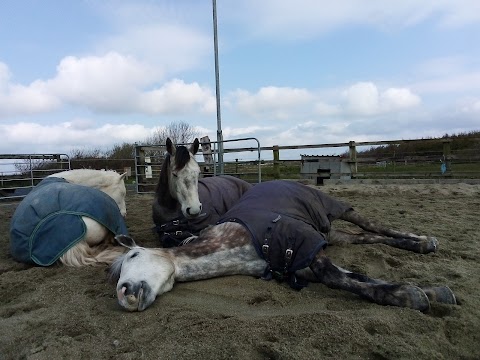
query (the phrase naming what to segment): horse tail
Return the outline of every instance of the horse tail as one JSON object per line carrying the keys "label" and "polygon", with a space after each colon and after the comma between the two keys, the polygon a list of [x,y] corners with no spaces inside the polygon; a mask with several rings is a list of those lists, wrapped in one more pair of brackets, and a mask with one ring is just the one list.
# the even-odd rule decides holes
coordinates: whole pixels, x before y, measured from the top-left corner
{"label": "horse tail", "polygon": [[82,240],[63,254],[59,259],[60,262],[65,265],[75,267],[90,266],[100,264],[112,264],[117,257],[125,253],[127,249],[123,247],[110,245],[104,246],[96,246],[92,247]]}

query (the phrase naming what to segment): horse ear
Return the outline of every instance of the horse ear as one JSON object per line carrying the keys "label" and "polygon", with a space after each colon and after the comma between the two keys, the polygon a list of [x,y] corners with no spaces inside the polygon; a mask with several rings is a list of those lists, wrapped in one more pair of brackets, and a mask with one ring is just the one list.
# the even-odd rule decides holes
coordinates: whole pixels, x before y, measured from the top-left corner
{"label": "horse ear", "polygon": [[190,152],[194,155],[198,152],[199,146],[199,142],[198,138],[195,138],[195,139],[191,147],[190,148]]}
{"label": "horse ear", "polygon": [[124,172],[124,173],[120,175],[120,177],[119,181],[124,180],[127,175],[127,172]]}
{"label": "horse ear", "polygon": [[137,246],[134,240],[130,236],[121,234],[119,235],[117,235],[114,237],[118,244],[127,248],[132,249],[132,248]]}
{"label": "horse ear", "polygon": [[168,153],[172,156],[175,154],[175,146],[169,137],[168,139],[167,137],[166,144],[166,148]]}

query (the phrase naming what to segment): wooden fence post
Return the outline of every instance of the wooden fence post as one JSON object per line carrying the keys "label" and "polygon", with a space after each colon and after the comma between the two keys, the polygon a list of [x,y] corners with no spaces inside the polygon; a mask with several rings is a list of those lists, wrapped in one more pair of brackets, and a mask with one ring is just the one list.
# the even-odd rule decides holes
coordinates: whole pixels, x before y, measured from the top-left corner
{"label": "wooden fence post", "polygon": [[201,138],[200,139],[200,144],[202,149],[202,153],[204,160],[204,164],[205,164],[204,168],[202,172],[205,173],[210,173],[211,169],[210,170],[210,166],[214,166],[213,158],[212,154],[211,143],[209,136],[205,136]]}
{"label": "wooden fence post", "polygon": [[279,147],[278,145],[274,145],[273,148],[273,175],[274,179],[279,179],[280,177],[280,169],[279,164],[280,166],[279,159]]}
{"label": "wooden fence post", "polygon": [[358,170],[357,165],[357,155],[355,141],[350,141],[349,144],[349,159],[352,176],[356,175]]}

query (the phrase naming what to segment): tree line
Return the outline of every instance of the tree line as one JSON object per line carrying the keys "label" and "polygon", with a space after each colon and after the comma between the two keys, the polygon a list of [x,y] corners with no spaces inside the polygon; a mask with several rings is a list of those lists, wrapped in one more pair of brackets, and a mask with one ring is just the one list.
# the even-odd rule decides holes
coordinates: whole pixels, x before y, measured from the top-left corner
{"label": "tree line", "polygon": [[[366,157],[380,158],[390,156],[401,157],[410,156],[415,154],[430,155],[428,154],[435,155],[443,152],[443,144],[441,141],[437,142],[429,141],[417,141],[398,144],[391,144],[372,147],[369,149],[358,152],[358,155]],[[455,134],[446,134],[441,137],[441,139],[451,139],[450,148],[452,152],[461,152],[465,156],[471,156],[480,154],[480,131],[473,131]],[[432,137],[422,138],[423,139],[428,140],[437,139]]]}
{"label": "tree line", "polygon": [[[93,148],[89,149],[81,148],[72,149],[68,155],[73,169],[81,168],[104,169],[120,170],[126,167],[134,168],[135,147],[137,143],[125,143],[116,144],[110,149]],[[164,145],[169,137],[175,144],[189,143],[193,142],[194,138],[198,136],[198,132],[190,125],[185,122],[173,122],[165,127],[159,128],[150,136],[138,142],[138,144],[145,145]],[[59,164],[48,160],[34,160],[32,165],[29,161],[15,163],[15,167],[17,171],[22,173],[30,171],[31,167],[35,170],[46,170],[56,168]]]}

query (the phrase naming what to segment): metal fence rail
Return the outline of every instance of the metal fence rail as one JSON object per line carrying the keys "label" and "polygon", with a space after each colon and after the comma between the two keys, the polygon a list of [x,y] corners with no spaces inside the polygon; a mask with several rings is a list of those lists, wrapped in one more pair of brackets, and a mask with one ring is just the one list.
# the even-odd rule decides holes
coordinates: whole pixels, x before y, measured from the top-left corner
{"label": "metal fence rail", "polygon": [[[165,153],[166,149],[165,145],[137,145],[135,148],[135,167],[136,187],[138,193],[153,193],[157,184],[165,157]],[[255,138],[249,137],[222,141],[223,147],[226,144],[239,142],[252,141],[256,141],[256,147],[233,149],[224,148],[224,153],[247,152],[257,151],[257,159],[253,161],[254,171],[250,166],[248,170],[239,171],[247,167],[242,166],[245,162],[236,161],[229,166],[224,167],[225,171],[222,173],[245,179],[245,180],[255,182],[261,182],[262,178],[261,169],[261,149],[259,141]],[[202,138],[200,143],[201,147],[197,156],[203,156],[203,160],[196,159],[202,171],[203,176],[215,176],[221,174],[217,164],[218,158],[218,141],[211,141],[207,138]],[[177,144],[180,145],[188,145],[186,144]]]}
{"label": "metal fence rail", "polygon": [[37,184],[44,178],[55,173],[71,169],[70,160],[69,156],[65,154],[0,154],[0,200],[21,199]]}

